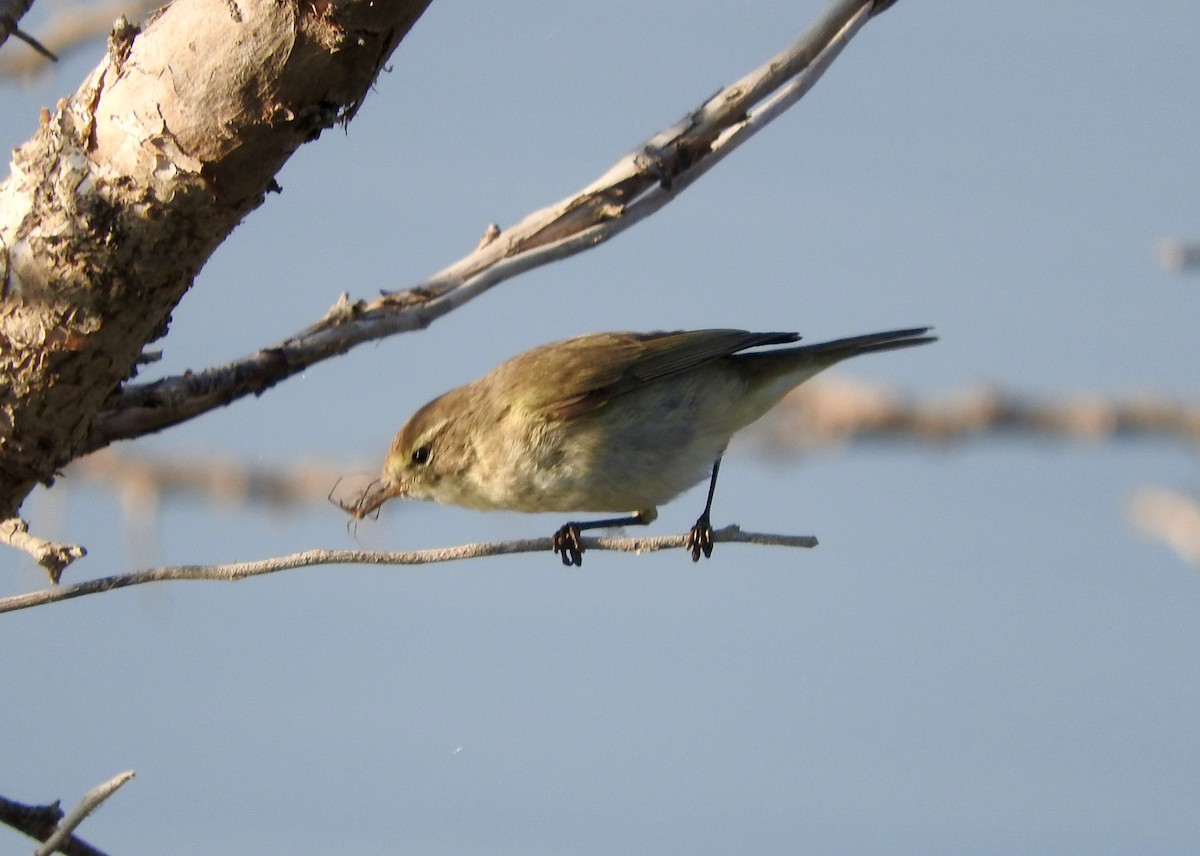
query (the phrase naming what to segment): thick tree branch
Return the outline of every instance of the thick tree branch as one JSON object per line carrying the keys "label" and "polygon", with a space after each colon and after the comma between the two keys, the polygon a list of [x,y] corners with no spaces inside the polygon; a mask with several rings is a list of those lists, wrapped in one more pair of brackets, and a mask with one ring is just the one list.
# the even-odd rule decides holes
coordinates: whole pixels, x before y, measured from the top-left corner
{"label": "thick tree branch", "polygon": [[[402,552],[316,549],[265,560],[208,566],[178,566],[154,568],[25,594],[0,598],[0,614],[134,585],[173,580],[233,581],[297,568],[336,564],[401,565],[423,565],[490,556],[544,551],[548,563],[553,559],[551,537],[503,542],[466,544],[458,547]],[[687,534],[633,538],[582,538],[584,549],[643,553],[683,547],[687,538]],[[818,545],[815,537],[744,532],[736,526],[728,526],[713,533],[716,543],[741,543],[810,548]]]}
{"label": "thick tree branch", "polygon": [[264,0],[174,0],[141,31],[124,20],[114,28],[105,60],[28,142],[14,151],[12,175],[0,185],[0,390],[0,519],[12,517],[36,482],[47,482],[83,448],[97,412],[131,371],[145,345],[165,331],[170,312],[212,252],[273,186],[274,175],[295,149],[334,124],[352,116],[388,56],[429,0],[334,0],[318,4]]}
{"label": "thick tree branch", "polygon": [[836,0],[799,39],[764,65],[717,93],[678,123],[651,138],[642,148],[627,155],[596,181],[570,197],[531,214],[501,234],[492,226],[476,250],[421,284],[368,301],[350,301],[344,293],[325,318],[286,339],[224,366],[126,387],[103,408],[82,448],[91,451],[115,441],[152,433],[266,389],[324,359],[344,353],[358,344],[424,327],[497,284],[527,270],[583,251],[611,238],[655,212],[807,92],[866,20],[890,4],[865,0]]}

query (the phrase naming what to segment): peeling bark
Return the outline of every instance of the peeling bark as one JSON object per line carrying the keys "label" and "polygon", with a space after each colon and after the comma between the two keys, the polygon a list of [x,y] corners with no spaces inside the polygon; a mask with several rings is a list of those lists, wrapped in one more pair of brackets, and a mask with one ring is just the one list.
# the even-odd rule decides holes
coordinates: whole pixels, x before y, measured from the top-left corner
{"label": "peeling bark", "polygon": [[302,4],[264,0],[176,0],[141,30],[121,20],[113,31],[106,58],[24,145],[14,150],[11,175],[0,187],[0,519],[15,516],[25,496],[39,482],[46,483],[85,446],[95,415],[131,372],[143,347],[166,332],[172,310],[212,252],[273,186],[273,176],[295,149],[335,123],[349,119],[388,56],[428,4],[428,0],[346,0]]}

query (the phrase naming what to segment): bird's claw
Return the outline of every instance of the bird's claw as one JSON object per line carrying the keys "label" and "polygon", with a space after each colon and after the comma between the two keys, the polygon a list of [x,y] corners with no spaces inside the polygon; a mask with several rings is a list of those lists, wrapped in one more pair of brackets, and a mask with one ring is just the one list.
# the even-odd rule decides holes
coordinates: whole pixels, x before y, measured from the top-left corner
{"label": "bird's claw", "polygon": [[693,562],[698,562],[702,552],[706,558],[711,557],[714,543],[714,532],[707,514],[700,517],[690,531],[685,541],[685,549],[690,550]]}
{"label": "bird's claw", "polygon": [[582,561],[582,554],[584,550],[581,540],[581,533],[579,525],[575,523],[567,523],[555,532],[552,540],[554,553],[560,554],[564,566],[569,566],[581,567]]}

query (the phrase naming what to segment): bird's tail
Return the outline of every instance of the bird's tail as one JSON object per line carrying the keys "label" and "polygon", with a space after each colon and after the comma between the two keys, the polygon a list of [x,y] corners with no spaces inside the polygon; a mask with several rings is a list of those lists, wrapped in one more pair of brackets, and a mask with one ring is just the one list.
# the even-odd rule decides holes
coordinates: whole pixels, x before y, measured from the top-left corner
{"label": "bird's tail", "polygon": [[845,359],[862,354],[895,350],[929,343],[936,340],[928,326],[895,330],[840,339],[811,345],[746,352],[733,355],[729,359],[737,362],[746,381],[747,395],[737,411],[740,425],[747,425],[759,418],[778,402],[793,388],[819,372]]}
{"label": "bird's tail", "polygon": [[743,361],[745,366],[753,371],[770,376],[796,375],[796,383],[845,359],[863,354],[887,351],[916,346],[936,341],[936,337],[929,335],[931,327],[920,327],[888,331],[839,339],[810,345],[747,352],[736,355],[732,359]]}
{"label": "bird's tail", "polygon": [[830,365],[853,356],[870,353],[888,351],[935,342],[937,337],[930,335],[931,327],[918,327],[843,338],[827,342],[776,351],[773,353],[806,353],[817,359]]}

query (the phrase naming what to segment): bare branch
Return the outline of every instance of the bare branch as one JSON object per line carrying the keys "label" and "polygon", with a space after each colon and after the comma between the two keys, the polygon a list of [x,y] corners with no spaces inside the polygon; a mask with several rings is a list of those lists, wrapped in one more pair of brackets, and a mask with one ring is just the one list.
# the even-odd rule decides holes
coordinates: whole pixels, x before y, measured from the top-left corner
{"label": "bare branch", "polygon": [[[82,596],[145,583],[178,580],[232,581],[304,567],[337,564],[400,565],[423,565],[490,556],[537,552],[551,553],[552,538],[539,538],[513,541],[469,544],[456,547],[403,552],[316,549],[265,560],[206,566],[196,565],[159,567],[0,599],[0,613],[29,608]],[[687,534],[646,537],[612,538],[581,538],[584,549],[642,553],[684,547]],[[714,532],[714,542],[810,548],[817,546],[816,537],[744,532],[734,524]]]}
{"label": "bare branch", "polygon": [[141,30],[122,17],[113,28],[104,58],[73,95],[60,101],[27,142],[13,150],[10,176],[0,182],[0,377],[0,518],[13,517],[36,483],[49,484],[86,443],[93,422],[119,384],[129,378],[145,346],[166,332],[171,312],[215,248],[272,190],[277,172],[298,147],[352,117],[388,56],[424,9],[429,0],[334,0],[319,4],[226,3],[222,0],[173,0]]}
{"label": "bare branch", "polygon": [[1161,541],[1173,549],[1185,561],[1200,568],[1200,501],[1195,497],[1158,488],[1145,488],[1136,492],[1130,500],[1128,512],[1134,527],[1148,537]]}
{"label": "bare branch", "polygon": [[0,522],[0,543],[7,544],[28,553],[38,564],[46,570],[55,585],[59,582],[63,570],[74,561],[86,555],[86,551],[82,546],[56,543],[41,538],[30,533],[27,522],[19,518],[11,518]]}
{"label": "bare branch", "polygon": [[226,365],[147,383],[128,385],[101,411],[84,446],[87,451],[166,428],[250,394],[257,394],[319,361],[341,354],[358,344],[426,326],[497,284],[529,269],[579,253],[613,237],[658,210],[807,92],[869,17],[891,4],[866,0],[835,0],[799,39],[760,68],[713,96],[681,121],[651,138],[642,148],[625,156],[600,178],[571,197],[533,213],[499,236],[490,228],[476,250],[419,285],[371,300],[351,302],[344,293],[324,319],[284,340]]}
{"label": "bare branch", "polygon": [[50,856],[64,844],[81,822],[122,786],[136,775],[131,771],[126,771],[93,788],[86,793],[80,802],[61,823],[56,831],[35,851],[34,856]]}

